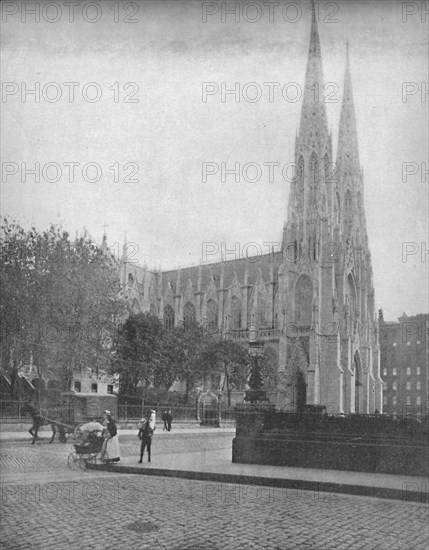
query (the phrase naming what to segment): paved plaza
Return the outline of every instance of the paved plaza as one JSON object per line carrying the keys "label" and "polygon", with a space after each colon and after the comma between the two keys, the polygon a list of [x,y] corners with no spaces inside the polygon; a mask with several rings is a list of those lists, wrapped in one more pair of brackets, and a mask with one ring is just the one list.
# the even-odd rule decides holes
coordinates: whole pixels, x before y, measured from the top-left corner
{"label": "paved plaza", "polygon": [[[33,447],[27,442],[2,442],[0,462],[2,469],[2,511],[0,548],[7,549],[128,549],[208,550],[263,549],[307,550],[352,549],[373,550],[386,549],[416,550],[428,548],[428,505],[412,502],[236,484],[229,484],[171,478],[88,471],[72,471],[66,466],[70,445],[50,444],[44,438]],[[232,434],[171,434],[154,439],[154,459],[162,455],[200,449],[220,450],[231,445]],[[121,451],[124,457],[137,455],[138,441],[135,436],[122,437]]]}

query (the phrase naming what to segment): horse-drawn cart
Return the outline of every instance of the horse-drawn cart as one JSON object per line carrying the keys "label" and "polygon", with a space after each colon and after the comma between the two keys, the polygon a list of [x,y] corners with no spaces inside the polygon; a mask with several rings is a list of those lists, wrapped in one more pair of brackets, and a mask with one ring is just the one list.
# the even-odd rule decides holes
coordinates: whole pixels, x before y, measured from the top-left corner
{"label": "horse-drawn cart", "polygon": [[53,433],[50,442],[52,442],[58,432],[60,442],[67,442],[69,436],[75,433],[77,427],[84,423],[101,419],[103,415],[104,410],[112,411],[114,417],[116,416],[117,408],[117,397],[111,394],[103,395],[93,393],[89,394],[70,392],[63,392],[58,399],[49,403],[44,407],[32,405],[27,405],[26,409],[33,418],[33,424],[30,430],[34,443],[38,435],[39,428],[44,425],[51,425]]}

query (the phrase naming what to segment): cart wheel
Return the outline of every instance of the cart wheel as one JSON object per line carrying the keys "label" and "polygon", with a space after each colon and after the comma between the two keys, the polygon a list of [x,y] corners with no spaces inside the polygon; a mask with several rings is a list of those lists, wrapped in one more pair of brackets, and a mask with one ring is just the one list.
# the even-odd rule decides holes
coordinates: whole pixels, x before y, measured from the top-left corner
{"label": "cart wheel", "polygon": [[95,459],[96,455],[94,454],[90,454],[85,457],[85,464],[91,464],[95,463]]}
{"label": "cart wheel", "polygon": [[96,464],[104,464],[108,462],[109,461],[109,457],[107,451],[105,451],[95,455],[93,463]]}
{"label": "cart wheel", "polygon": [[78,464],[77,464],[79,460],[77,453],[73,452],[71,452],[68,457],[67,464],[68,462],[68,467],[73,470],[75,470]]}

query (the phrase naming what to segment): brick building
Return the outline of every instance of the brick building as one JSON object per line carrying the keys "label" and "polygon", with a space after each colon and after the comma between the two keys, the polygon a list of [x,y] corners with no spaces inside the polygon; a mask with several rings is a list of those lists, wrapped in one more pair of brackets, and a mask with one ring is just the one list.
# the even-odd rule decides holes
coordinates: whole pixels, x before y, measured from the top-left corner
{"label": "brick building", "polygon": [[426,414],[428,407],[428,348],[429,314],[421,314],[409,317],[405,313],[395,322],[384,322],[383,313],[380,309],[379,317],[380,363],[383,382],[383,412],[389,414]]}

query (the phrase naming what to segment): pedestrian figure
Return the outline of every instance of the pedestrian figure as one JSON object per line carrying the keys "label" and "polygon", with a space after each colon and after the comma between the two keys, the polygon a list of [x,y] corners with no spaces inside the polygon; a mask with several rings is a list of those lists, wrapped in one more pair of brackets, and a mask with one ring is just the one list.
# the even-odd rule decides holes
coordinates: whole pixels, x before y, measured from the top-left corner
{"label": "pedestrian figure", "polygon": [[173,419],[173,417],[170,409],[167,414],[167,431],[171,431],[171,427]]}
{"label": "pedestrian figure", "polygon": [[154,429],[155,431],[156,421],[156,411],[154,410],[150,410],[148,414],[149,422],[149,424],[153,431]]}
{"label": "pedestrian figure", "polygon": [[169,411],[165,410],[164,411],[162,415],[162,419],[164,423],[163,427],[163,431],[167,430],[168,428],[167,420],[168,412]]}
{"label": "pedestrian figure", "polygon": [[103,452],[107,452],[108,460],[110,462],[116,462],[120,461],[120,457],[119,442],[118,438],[116,425],[114,421],[110,412],[106,410],[104,413],[104,423],[105,428],[104,432],[105,442],[103,446]]}
{"label": "pedestrian figure", "polygon": [[147,448],[148,458],[148,462],[152,461],[151,460],[151,448],[152,436],[155,428],[151,428],[151,423],[150,416],[147,418],[141,418],[141,426],[139,431],[138,436],[141,441],[140,454],[140,459],[138,463],[142,463],[144,454],[145,448]]}

